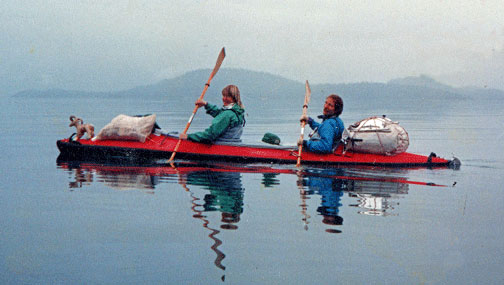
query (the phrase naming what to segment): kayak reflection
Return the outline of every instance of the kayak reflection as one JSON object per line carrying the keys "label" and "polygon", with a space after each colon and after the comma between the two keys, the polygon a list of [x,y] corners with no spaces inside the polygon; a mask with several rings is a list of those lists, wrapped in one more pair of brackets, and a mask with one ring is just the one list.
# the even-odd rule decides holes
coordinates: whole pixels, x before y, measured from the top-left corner
{"label": "kayak reflection", "polygon": [[[223,264],[226,254],[220,249],[223,241],[218,237],[222,230],[238,230],[241,218],[244,212],[244,198],[245,188],[242,181],[244,174],[262,174],[262,179],[257,181],[265,188],[273,188],[284,184],[282,176],[297,176],[297,186],[299,190],[301,219],[306,230],[313,219],[323,224],[327,233],[342,233],[344,221],[341,211],[345,195],[351,200],[350,209],[357,208],[357,214],[380,216],[398,215],[394,212],[399,204],[397,200],[408,193],[410,184],[430,186],[444,186],[426,182],[409,181],[402,177],[408,172],[380,171],[357,168],[274,168],[268,165],[223,164],[179,162],[170,167],[165,164],[134,165],[120,164],[106,164],[58,159],[57,166],[70,174],[69,188],[72,190],[84,187],[93,183],[100,183],[117,190],[138,189],[153,193],[160,183],[175,183],[188,192],[191,200],[191,210],[194,218],[202,222],[202,227],[211,232],[207,235],[213,242],[210,248],[217,256],[213,263],[221,270],[227,269]],[[217,222],[214,214],[218,214]]]}
{"label": "kayak reflection", "polygon": [[138,189],[153,190],[161,181],[170,182],[183,180],[184,184],[197,186],[209,191],[203,199],[204,203],[203,207],[206,212],[216,211],[221,212],[222,228],[237,229],[240,216],[243,212],[243,197],[244,189],[241,180],[241,173],[259,173],[263,175],[261,183],[265,188],[280,186],[279,174],[297,175],[298,179],[298,187],[302,187],[300,195],[302,200],[314,195],[320,196],[321,200],[320,204],[317,208],[317,213],[324,217],[323,222],[328,224],[342,225],[343,219],[339,214],[343,192],[347,192],[349,197],[355,198],[357,202],[349,206],[359,208],[358,214],[388,216],[399,204],[393,200],[407,193],[410,184],[430,186],[445,186],[431,183],[412,181],[400,177],[396,174],[382,171],[378,175],[374,175],[370,172],[348,168],[306,168],[302,169],[284,168],[277,169],[267,166],[254,166],[231,164],[214,164],[178,163],[174,168],[165,164],[145,165],[99,164],[89,162],[69,161],[58,159],[58,167],[65,169],[74,174],[69,183],[69,189],[80,188],[95,181],[117,190]]}

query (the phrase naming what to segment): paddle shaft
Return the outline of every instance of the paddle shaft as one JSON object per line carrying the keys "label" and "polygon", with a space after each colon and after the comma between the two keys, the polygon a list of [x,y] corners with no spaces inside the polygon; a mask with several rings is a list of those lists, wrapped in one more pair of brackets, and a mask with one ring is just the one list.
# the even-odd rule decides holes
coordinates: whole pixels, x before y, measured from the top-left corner
{"label": "paddle shaft", "polygon": [[[298,155],[296,167],[299,167],[301,163],[301,156],[303,147],[302,143],[300,146],[299,144]],[[301,122],[301,131],[300,138],[303,139],[304,137],[305,122]]]}
{"label": "paddle shaft", "polygon": [[[303,108],[303,117],[306,116],[309,102],[311,94],[311,90],[308,81],[306,81],[305,88],[306,90],[304,103]],[[297,162],[296,167],[299,167],[301,164],[301,157],[303,146],[301,143],[299,146]],[[301,123],[301,128],[300,139],[303,140],[304,136],[304,132],[306,123],[307,122],[303,121]]]}
{"label": "paddle shaft", "polygon": [[[207,81],[203,90],[198,100],[203,100],[204,96],[210,85],[210,83],[213,78],[218,71],[225,57],[225,50],[223,47],[219,55],[215,66]],[[182,133],[182,134],[186,134],[191,124],[196,113],[199,108],[199,106],[195,106],[195,107]],[[170,158],[168,162],[172,162],[180,146],[182,139],[179,139]]]}

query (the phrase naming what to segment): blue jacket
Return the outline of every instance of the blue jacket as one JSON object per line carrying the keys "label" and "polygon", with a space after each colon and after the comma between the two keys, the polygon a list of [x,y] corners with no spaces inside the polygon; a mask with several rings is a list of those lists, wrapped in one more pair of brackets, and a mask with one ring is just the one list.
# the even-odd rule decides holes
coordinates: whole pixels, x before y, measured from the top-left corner
{"label": "blue jacket", "polygon": [[304,142],[304,147],[305,145],[307,151],[321,153],[330,153],[333,151],[333,147],[337,145],[342,136],[344,129],[344,125],[342,120],[338,117],[332,117],[318,116],[323,119],[322,123],[318,123],[311,118],[312,117],[308,118],[308,123],[311,128],[315,130],[315,131],[310,140]]}

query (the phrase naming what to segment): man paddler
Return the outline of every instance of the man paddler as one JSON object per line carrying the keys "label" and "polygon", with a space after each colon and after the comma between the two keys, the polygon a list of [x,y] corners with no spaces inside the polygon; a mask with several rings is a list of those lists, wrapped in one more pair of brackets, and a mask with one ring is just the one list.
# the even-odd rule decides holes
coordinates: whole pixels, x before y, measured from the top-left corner
{"label": "man paddler", "polygon": [[344,128],[344,123],[339,117],[343,110],[343,101],[339,95],[331,94],[326,99],[323,110],[323,115],[317,117],[322,119],[322,123],[318,123],[310,117],[305,116],[301,116],[300,121],[305,121],[314,130],[310,135],[310,139],[306,140],[298,139],[298,145],[303,144],[304,149],[311,152],[322,153],[331,153],[337,146],[343,134]]}

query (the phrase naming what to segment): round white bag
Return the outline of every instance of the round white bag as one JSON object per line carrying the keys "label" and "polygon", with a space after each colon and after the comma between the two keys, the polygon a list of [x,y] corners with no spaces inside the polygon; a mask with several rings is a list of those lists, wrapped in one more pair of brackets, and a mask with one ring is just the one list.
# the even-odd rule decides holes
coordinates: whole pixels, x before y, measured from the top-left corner
{"label": "round white bag", "polygon": [[352,124],[344,133],[343,138],[346,142],[345,151],[351,150],[355,152],[360,152],[376,154],[388,155],[390,156],[405,152],[409,145],[409,136],[405,129],[396,122],[384,117],[371,117]]}

